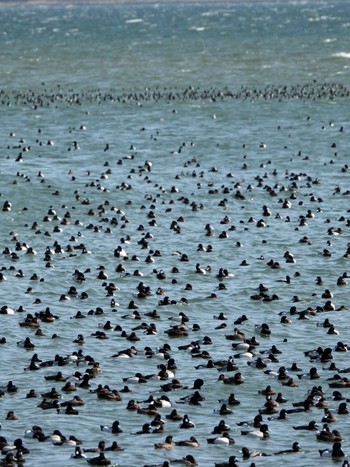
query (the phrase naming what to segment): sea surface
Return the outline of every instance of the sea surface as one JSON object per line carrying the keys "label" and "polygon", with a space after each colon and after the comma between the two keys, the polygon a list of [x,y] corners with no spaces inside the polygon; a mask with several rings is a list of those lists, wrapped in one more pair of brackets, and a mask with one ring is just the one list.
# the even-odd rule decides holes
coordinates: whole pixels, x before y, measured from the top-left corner
{"label": "sea surface", "polygon": [[[337,286],[338,278],[349,271],[350,51],[350,2],[336,0],[166,4],[74,4],[34,6],[0,3],[0,266],[2,274],[0,285],[0,336],[7,341],[0,345],[1,427],[2,445],[21,437],[30,453],[24,455],[27,467],[86,465],[85,459],[71,459],[75,446],[26,438],[25,432],[38,424],[47,437],[55,430],[82,441],[81,449],[95,448],[100,440],[117,441],[125,451],[105,453],[115,466],[159,465],[193,455],[200,467],[212,466],[236,455],[238,465],[279,466],[342,465],[342,459],[321,459],[319,450],[333,447],[331,442],[317,442],[316,431],[292,429],[315,420],[322,430],[324,410],[314,404],[308,412],[291,413],[286,420],[276,420],[279,410],[305,400],[312,387],[320,385],[337,421],[328,425],[341,433],[343,451],[350,456],[349,415],[338,415],[328,378],[347,375],[327,370],[331,362],[312,361],[304,352],[330,346],[337,369],[349,368],[348,352],[335,352],[337,342],[349,343],[349,285]],[[72,374],[92,368],[83,360],[63,365],[39,366],[43,362],[53,362],[57,354],[65,358],[79,351],[99,362],[102,372],[90,380],[90,388],[62,394],[61,403],[77,395],[85,401],[77,416],[39,408],[42,395],[54,387],[61,392],[64,383],[44,379],[60,371],[78,386]],[[269,385],[288,400],[272,414],[263,415],[271,436],[265,440],[242,434],[239,421],[252,421],[267,400],[259,392]],[[148,396],[168,395],[173,408],[160,408],[165,432],[135,435],[152,416],[125,410],[130,398],[147,407]],[[159,364],[168,362],[156,353],[165,344],[170,344],[169,356],[175,360],[181,389],[165,392],[160,386],[172,382],[151,377],[145,384],[122,380],[136,374],[159,375]],[[203,350],[215,362],[234,356],[238,371],[222,372],[227,378],[239,371],[245,379],[242,385],[223,384],[218,368],[195,368],[207,364]],[[221,418],[230,426],[235,445],[225,446],[206,443]],[[232,347],[234,327],[260,343],[247,357]],[[299,387],[284,386],[274,375],[263,372],[291,366],[296,361],[301,371],[288,372]],[[95,391],[99,384],[120,391],[126,384],[133,392],[121,393],[122,401],[99,400]],[[263,370],[247,365],[275,345],[282,353]],[[154,448],[169,435],[176,441],[197,437],[199,448],[177,446],[170,450]],[[186,430],[165,417],[174,408],[195,422],[195,427]],[[194,393],[193,384],[198,377],[203,380],[201,405],[184,404],[182,398]],[[170,337],[165,331],[180,323],[179,312],[188,316],[186,336]],[[226,417],[217,413],[221,404],[232,392],[240,402]],[[36,329],[21,326],[28,314],[37,315],[43,336],[35,335]],[[110,425],[117,419],[123,432],[117,435],[101,431],[100,426]],[[139,351],[131,358],[111,357],[133,345]],[[242,447],[269,455],[242,460]],[[294,441],[300,442],[302,453],[274,455],[290,448]],[[315,366],[321,378],[314,380],[299,378]],[[56,317],[52,323],[40,321],[40,313],[48,309]],[[153,336],[137,326],[154,322],[157,332]],[[330,335],[322,324],[327,317],[339,334]],[[142,281],[151,293],[142,299],[137,294]],[[35,352],[41,361],[37,370],[28,369]],[[272,334],[261,337],[259,326],[267,322]],[[197,354],[180,348],[197,341]],[[142,319],[136,319],[129,302],[135,301]],[[27,336],[36,347],[28,350],[21,346]],[[124,338],[134,330],[139,339],[135,343]],[[6,391],[9,380],[19,389],[13,393]],[[258,297],[260,284],[268,289],[264,298]],[[30,389],[36,389],[38,398],[25,398]],[[117,287],[112,296],[105,287],[112,282]],[[12,410],[19,419],[7,421],[6,414]],[[324,311],[328,299],[337,311]],[[226,278],[217,277],[221,268],[229,271]],[[145,356],[144,347],[154,350],[152,358]],[[291,319],[291,324],[281,324],[282,314]],[[105,332],[107,339],[98,339],[95,331]],[[113,325],[111,331],[102,329],[107,320]],[[77,289],[77,296],[67,295],[71,286]],[[327,288],[334,295],[329,299],[322,297]],[[83,273],[84,281],[77,281],[75,271]],[[82,333],[85,344],[73,342]],[[212,340],[208,346],[201,342],[206,335]],[[155,309],[159,318],[145,315]],[[350,398],[347,387],[338,390]],[[167,296],[171,305],[159,304]],[[79,310],[86,319],[74,318]],[[244,314],[248,320],[234,324]],[[114,252],[121,246],[124,257]],[[303,310],[308,319],[298,319]],[[216,319],[222,312],[227,320]]]}

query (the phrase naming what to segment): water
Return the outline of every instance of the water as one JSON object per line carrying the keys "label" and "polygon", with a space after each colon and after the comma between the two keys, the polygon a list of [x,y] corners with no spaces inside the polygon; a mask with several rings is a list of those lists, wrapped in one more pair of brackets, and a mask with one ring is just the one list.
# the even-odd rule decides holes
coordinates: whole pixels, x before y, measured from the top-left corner
{"label": "water", "polygon": [[[125,451],[105,454],[114,464],[131,466],[160,463],[193,454],[200,466],[212,465],[236,454],[241,463],[242,446],[272,454],[300,441],[304,454],[253,458],[257,465],[320,465],[318,450],[332,445],[318,442],[313,432],[292,430],[292,426],[315,420],[322,427],[323,410],[313,407],[310,413],[291,415],[287,421],[267,420],[271,439],[263,441],[241,435],[236,421],[253,419],[266,400],[257,392],[270,384],[288,399],[287,408],[304,399],[312,386],[321,385],[329,398],[333,392],[325,380],[334,374],[323,364],[310,362],[303,353],[320,345],[333,348],[338,340],[347,343],[348,311],[321,313],[305,321],[292,316],[292,325],[281,325],[280,314],[295,305],[298,311],[326,304],[321,295],[327,287],[337,308],[348,305],[348,287],[336,286],[338,277],[349,268],[345,255],[349,238],[347,146],[349,61],[347,2],[261,2],[220,4],[9,6],[0,8],[1,33],[1,206],[7,200],[13,204],[10,212],[0,211],[1,252],[7,247],[18,255],[18,260],[2,254],[1,306],[24,307],[26,312],[1,316],[1,335],[7,338],[1,349],[1,386],[12,380],[20,391],[2,396],[2,435],[11,443],[36,423],[48,435],[55,429],[83,440],[83,448],[95,447],[102,438],[108,446],[115,438]],[[163,393],[159,386],[167,382],[151,379],[145,384],[131,385],[133,392],[118,402],[97,400],[96,394],[80,388],[75,392],[86,402],[75,417],[36,407],[42,398],[26,399],[30,387],[40,394],[63,385],[43,378],[61,369],[67,377],[86,368],[84,364],[25,371],[34,352],[44,361],[80,350],[73,341],[80,333],[86,338],[81,350],[101,363],[103,373],[91,381],[91,390],[99,384],[122,390],[124,378],[140,372],[146,375],[158,373],[159,360],[144,357],[143,347],[157,348],[168,342],[178,367],[176,376],[186,388],[168,393],[174,408],[194,420],[197,428],[182,431],[175,422],[166,421],[164,434],[131,435],[153,418],[124,410],[130,398],[141,401]],[[223,385],[216,369],[193,369],[205,360],[192,357],[178,347],[209,335],[213,343],[200,349],[209,351],[214,361],[236,354],[225,334],[232,334],[235,320],[244,313],[250,319],[237,327],[260,342],[256,355],[274,345],[282,350],[278,363],[268,363],[268,370],[296,362],[305,374],[314,365],[320,373],[320,380],[298,380],[299,388],[289,388],[239,358],[235,359],[246,383],[239,386]],[[110,356],[132,345],[116,331],[105,331],[110,339],[101,341],[92,336],[108,320],[130,333],[141,321],[127,318],[129,301],[137,302],[144,323],[155,322],[159,332],[154,337],[136,329],[138,355],[126,362]],[[75,447],[24,439],[31,452],[25,456],[27,465],[39,466],[49,457],[51,465],[76,465],[81,461],[69,459]],[[231,426],[236,445],[229,447],[207,445],[206,439],[223,417]],[[36,336],[32,329],[18,326],[26,316],[48,308],[59,318],[52,323],[40,323],[45,337]],[[170,433],[176,441],[195,435],[201,444],[200,449],[177,447],[169,452],[153,448]],[[171,340],[164,332],[181,310],[189,316],[189,336]],[[206,397],[201,406],[185,406],[176,401],[190,393],[196,377],[205,381],[200,392]],[[232,391],[241,402],[227,418],[213,413]],[[261,282],[280,298],[270,302],[251,300]],[[120,290],[110,297],[97,275],[102,264],[108,277]],[[334,426],[344,437],[343,448],[348,454],[347,415],[338,415]],[[109,424],[119,419],[123,433],[117,436],[100,431],[99,425]],[[87,299],[58,300],[73,284]],[[272,331],[271,338],[261,338],[253,326],[267,321]],[[223,280],[227,290],[217,290],[220,266],[235,275]],[[140,280],[151,288],[152,294],[144,300],[136,297]],[[341,335],[327,335],[321,324],[327,316]],[[158,288],[178,304],[159,307]],[[333,352],[337,367],[347,368],[347,353]],[[85,314],[101,306],[105,314],[73,319],[78,310]],[[119,244],[127,251],[129,260],[116,259],[112,254]],[[36,348],[28,352],[16,344],[29,336]],[[212,317],[222,312],[228,317],[226,329],[215,329],[221,322]],[[45,251],[57,242],[63,249],[45,260]],[[316,215],[302,227],[299,220],[309,209]],[[34,248],[36,256],[16,249],[17,242]],[[85,272],[85,282],[79,284],[72,275],[76,269]],[[197,263],[212,270],[203,276],[194,272]],[[213,252],[197,252],[198,243],[213,246]],[[71,256],[66,247],[86,245],[87,255],[77,248]],[[289,249],[297,263],[286,263],[283,254]],[[161,319],[153,320],[144,314],[156,308]],[[271,259],[280,263],[280,269],[270,269],[266,263]],[[5,420],[8,410],[14,410],[19,420]],[[144,260],[156,250],[162,254],[149,263]],[[182,230],[179,234],[169,228],[175,219]],[[166,280],[158,280],[154,271],[165,270]],[[205,224],[212,224],[214,236],[206,236]],[[148,250],[139,244],[149,231]],[[187,253],[189,261],[183,263],[175,252]],[[263,204],[271,210],[271,217],[262,216]],[[324,278],[324,286],[315,286],[316,275]],[[150,173],[142,169],[146,161],[153,162]],[[282,209],[284,199],[291,199],[291,209]],[[341,235],[329,235],[329,230],[341,228]],[[262,229],[255,225],[262,218],[267,225]],[[66,226],[62,222],[67,211],[71,215]],[[278,282],[289,274],[292,283]],[[157,226],[149,225],[153,211]],[[115,271],[121,263],[127,274]],[[307,235],[310,245],[298,242]],[[30,280],[35,272],[43,281]],[[337,410],[338,403],[330,402],[330,408]],[[194,322],[202,328],[191,332]],[[171,410],[160,409],[163,418]],[[266,187],[276,190],[273,198]],[[331,258],[321,254],[328,248]],[[219,238],[224,230],[229,238]],[[238,189],[245,199],[235,196]],[[144,275],[135,277],[136,268]],[[24,278],[15,276],[22,269]]]}

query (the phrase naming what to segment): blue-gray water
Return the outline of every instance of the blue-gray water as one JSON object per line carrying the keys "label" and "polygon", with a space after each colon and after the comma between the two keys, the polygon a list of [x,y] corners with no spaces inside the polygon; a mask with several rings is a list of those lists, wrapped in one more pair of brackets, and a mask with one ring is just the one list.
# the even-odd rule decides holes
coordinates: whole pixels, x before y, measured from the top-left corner
{"label": "blue-gray water", "polygon": [[[303,321],[291,316],[292,324],[282,325],[279,319],[295,304],[297,311],[324,306],[323,290],[331,290],[335,307],[349,307],[349,286],[336,286],[338,277],[348,270],[347,249],[349,238],[349,143],[349,3],[335,2],[275,2],[172,5],[22,6],[0,8],[1,158],[0,205],[9,200],[13,209],[0,212],[1,253],[8,247],[19,259],[2,254],[1,306],[24,307],[25,312],[0,316],[1,322],[1,386],[12,380],[20,391],[0,397],[2,434],[10,444],[34,425],[40,425],[47,436],[55,429],[83,440],[82,448],[96,447],[103,438],[108,446],[115,438],[125,451],[106,454],[113,464],[129,466],[160,463],[193,454],[200,466],[209,466],[235,455],[242,466],[251,462],[242,460],[242,446],[272,454],[300,441],[303,454],[255,458],[256,465],[329,465],[332,461],[320,459],[318,450],[332,445],[316,441],[315,431],[294,431],[292,426],[315,420],[322,429],[323,409],[312,407],[310,412],[290,415],[286,421],[267,420],[271,437],[263,442],[243,435],[236,421],[253,419],[266,400],[258,392],[269,384],[288,399],[285,409],[306,398],[309,389],[320,384],[329,399],[333,391],[326,380],[335,372],[323,370],[330,365],[310,362],[303,353],[319,346],[334,348],[338,340],[349,344],[348,310],[316,314]],[[167,393],[174,407],[195,421],[196,427],[186,431],[164,417],[171,409],[159,409],[166,422],[164,434],[131,435],[153,418],[124,410],[130,398],[140,401],[163,394],[160,385],[169,382],[149,379],[146,384],[130,385],[133,391],[118,402],[96,400],[96,395],[83,388],[63,396],[61,402],[78,394],[85,402],[78,417],[36,407],[42,398],[26,399],[27,392],[34,387],[39,394],[64,385],[43,378],[60,370],[67,376],[86,368],[84,364],[25,371],[34,352],[44,361],[80,350],[100,363],[104,373],[91,380],[91,390],[102,384],[121,390],[124,376],[158,373],[159,359],[144,357],[143,347],[159,348],[168,341],[178,368],[175,375],[186,388]],[[216,362],[237,353],[226,338],[236,327],[260,342],[253,360],[274,344],[283,352],[266,368],[275,370],[296,361],[304,374],[316,365],[321,379],[312,381],[296,378],[299,388],[284,387],[276,379],[248,366],[245,359],[235,359],[246,382],[238,387],[221,383],[217,369],[194,369],[206,360],[192,357],[178,347],[210,335],[213,345],[203,346]],[[69,459],[75,448],[25,438],[27,466],[85,464],[84,460]],[[142,322],[157,324],[157,335],[147,335],[136,329],[140,340],[134,344],[140,353],[128,361],[110,357],[133,344],[114,331],[107,331],[108,341],[91,336],[108,320],[128,333]],[[40,325],[46,336],[34,336],[35,330],[19,326],[28,313],[38,313],[48,308],[60,319]],[[234,447],[208,445],[205,440],[223,417],[231,426]],[[181,310],[189,317],[189,336],[171,339],[164,333]],[[170,433],[176,442],[194,435],[202,445],[198,448],[153,449]],[[178,404],[180,398],[192,393],[195,378],[205,380],[200,392],[206,399],[198,406]],[[241,402],[226,418],[213,412],[232,391]],[[339,414],[331,427],[343,434],[343,450],[349,453],[348,416]],[[251,300],[261,282],[280,299],[273,301]],[[109,281],[120,289],[108,297],[97,268],[103,264]],[[188,299],[188,303],[159,307],[158,287],[172,300]],[[89,295],[87,299],[58,300],[72,286]],[[101,433],[100,425],[109,424],[119,419],[123,434]],[[125,319],[131,299],[137,302],[142,320]],[[347,353],[332,352],[337,368],[348,368]],[[327,329],[316,325],[327,318],[334,324],[340,335],[327,335]],[[136,288],[142,280],[151,290],[151,296],[139,300]],[[101,306],[105,314],[73,320],[77,310],[85,314]],[[221,266],[233,275],[223,280],[227,290],[217,290]],[[267,322],[272,336],[261,338],[254,325]],[[36,348],[28,352],[16,344],[29,336]],[[129,260],[114,257],[113,252],[120,244],[127,252]],[[222,312],[227,316],[226,329],[214,329],[222,322],[213,318]],[[16,249],[17,243],[34,248],[36,256]],[[79,284],[73,277],[74,270],[85,272],[85,282]],[[63,250],[45,259],[45,252],[60,244]],[[203,275],[195,273],[197,263],[212,270]],[[78,247],[71,255],[67,248],[83,244],[89,252],[85,254]],[[285,251],[293,253],[296,263],[285,263]],[[243,313],[249,318],[241,326],[233,323]],[[72,343],[79,333],[85,336],[85,345]],[[151,319],[144,313],[157,309],[160,319]],[[198,243],[214,248],[212,252],[197,251]],[[5,420],[9,410],[14,410],[19,420]],[[272,259],[280,263],[280,269],[272,269],[266,264]],[[166,272],[166,280],[157,279],[155,270]],[[174,220],[181,229],[179,234],[169,227]],[[188,254],[189,262],[181,262],[178,252]],[[206,236],[206,224],[213,226],[213,236]],[[315,285],[316,276],[323,276],[324,286]],[[263,216],[263,205],[268,206],[272,216]],[[150,172],[143,170],[146,160],[153,164]],[[139,243],[149,233],[147,249]],[[292,203],[289,209],[281,207],[286,198]],[[115,271],[119,263],[125,267],[125,273]],[[301,224],[309,209],[314,215]],[[289,274],[292,283],[278,282]],[[330,408],[336,411],[339,403],[330,401]],[[194,323],[200,324],[200,331],[191,331]],[[43,281],[30,280],[35,272]],[[261,218],[267,226],[256,227]],[[150,254],[155,263],[144,261]],[[137,268],[144,277],[133,275]],[[219,238],[224,230],[229,238]],[[66,225],[61,222],[69,211]],[[309,244],[299,242],[308,236]]]}

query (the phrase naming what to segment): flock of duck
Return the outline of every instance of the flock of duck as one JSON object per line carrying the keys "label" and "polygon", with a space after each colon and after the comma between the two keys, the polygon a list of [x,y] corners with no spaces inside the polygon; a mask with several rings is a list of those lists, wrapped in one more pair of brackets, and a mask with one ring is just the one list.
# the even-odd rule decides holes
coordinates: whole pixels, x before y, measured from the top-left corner
{"label": "flock of duck", "polygon": [[236,100],[252,100],[256,99],[267,100],[272,100],[276,99],[281,101],[293,99],[310,100],[346,98],[350,97],[350,89],[342,83],[319,83],[315,82],[288,86],[284,85],[269,85],[263,88],[246,87],[242,86],[239,90],[232,88],[204,88],[190,86],[184,89],[162,88],[147,88],[140,92],[127,92],[119,93],[114,90],[105,91],[101,89],[89,90],[78,92],[72,89],[68,92],[58,85],[58,89],[44,89],[40,92],[13,91],[13,94],[0,90],[1,105],[12,105],[42,107],[64,102],[69,105],[80,105],[88,103],[133,103],[137,104],[151,102],[197,101]]}
{"label": "flock of duck", "polygon": [[[284,171],[270,159],[268,143],[258,142],[247,158],[248,144],[241,144],[241,159],[233,174],[225,164],[202,163],[194,142],[179,142],[171,153],[172,172],[163,175],[165,161],[157,153],[146,161],[138,147],[132,143],[122,155],[113,150],[114,141],[102,142],[99,154],[62,174],[62,167],[50,156],[57,145],[41,127],[31,140],[12,131],[6,139],[3,158],[0,223],[2,228],[0,279],[1,301],[1,395],[4,409],[0,442],[3,466],[38,465],[38,446],[69,446],[62,463],[77,463],[81,459],[93,465],[123,464],[123,454],[135,455],[134,463],[166,467],[172,464],[230,466],[268,462],[272,466],[287,458],[300,465],[306,455],[317,463],[324,457],[339,459],[345,467],[348,442],[345,427],[349,420],[350,382],[345,356],[350,349],[345,331],[349,309],[346,297],[350,275],[346,270],[350,258],[348,197],[350,187],[329,184],[330,173],[345,175],[347,168],[343,145],[346,128],[332,122],[326,127],[331,143],[323,148],[329,158],[322,171],[312,172],[317,155],[294,154]],[[349,93],[340,85],[316,85],[249,92],[242,89],[237,95],[209,90],[206,95],[192,88],[184,93],[185,99],[263,97],[266,92],[279,99],[293,92],[319,99],[320,95],[348,97]],[[75,139],[64,149],[77,160],[87,149],[83,134],[91,130],[84,123],[68,132]],[[80,423],[72,434],[63,434],[72,415],[93,428],[89,439],[81,439]],[[34,414],[35,423],[20,432],[23,406]],[[146,124],[142,129],[152,150],[162,138],[162,130],[149,134]],[[61,101],[32,95],[29,100],[35,110],[49,101]],[[306,160],[303,172],[293,172],[293,160]],[[318,263],[317,274],[310,273],[310,256]],[[342,212],[330,210],[334,199],[343,207]],[[288,246],[281,240],[286,232],[292,240]],[[133,96],[131,100],[146,100],[152,97]],[[130,432],[130,420],[140,428]],[[75,103],[87,97],[74,94]],[[279,436],[282,424],[287,440]],[[2,105],[7,105],[7,96],[1,95]],[[12,358],[25,362],[19,368]],[[127,101],[126,95],[114,100]]]}

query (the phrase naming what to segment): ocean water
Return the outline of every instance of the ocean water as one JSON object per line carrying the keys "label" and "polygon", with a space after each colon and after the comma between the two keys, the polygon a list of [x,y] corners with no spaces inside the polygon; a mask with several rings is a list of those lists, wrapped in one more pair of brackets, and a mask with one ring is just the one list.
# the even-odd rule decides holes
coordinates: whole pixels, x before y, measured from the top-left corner
{"label": "ocean water", "polygon": [[[268,385],[288,399],[277,411],[304,400],[312,387],[321,386],[337,421],[329,426],[342,434],[344,453],[349,454],[348,416],[336,414],[339,403],[331,400],[329,363],[312,362],[303,353],[321,346],[333,348],[333,360],[339,369],[348,369],[348,352],[334,352],[338,340],[349,344],[349,286],[337,286],[337,279],[349,270],[349,88],[349,3],[344,1],[323,2],[309,1],[131,5],[2,5],[0,9],[0,94],[1,123],[0,206],[9,201],[12,209],[0,211],[1,266],[0,306],[12,308],[15,314],[1,314],[1,379],[1,434],[9,444],[21,437],[30,451],[25,457],[27,466],[85,464],[85,460],[70,459],[75,446],[25,438],[25,431],[38,424],[47,436],[56,429],[81,439],[83,450],[116,440],[125,451],[105,453],[112,463],[125,466],[156,465],[193,455],[200,466],[210,466],[236,455],[239,465],[342,465],[342,460],[320,459],[319,449],[331,448],[332,443],[318,442],[314,431],[297,431],[292,428],[315,420],[321,430],[324,409],[313,406],[309,412],[290,414],[286,420],[270,420],[264,415],[271,436],[265,441],[241,434],[240,420],[252,420],[266,401],[258,392]],[[44,362],[79,351],[99,362],[103,372],[90,380],[91,388],[63,394],[60,403],[77,395],[85,401],[76,416],[37,407],[43,398],[25,398],[31,387],[40,394],[65,385],[44,379],[60,370],[75,384],[72,374],[89,368],[84,362],[27,370],[34,352]],[[143,401],[166,394],[180,414],[188,414],[196,426],[186,431],[165,417],[171,408],[158,409],[165,422],[163,433],[133,434],[154,417],[125,410],[129,400]],[[182,389],[165,393],[160,386],[171,381],[149,378],[143,385],[122,380],[136,374],[157,375],[163,359],[145,357],[145,346],[155,351],[168,342]],[[281,350],[277,362],[267,362],[267,371],[298,363],[300,376],[316,366],[320,379],[301,379],[289,372],[299,387],[284,386],[275,377],[248,365],[274,344]],[[195,369],[208,361],[178,347],[197,341],[215,362],[233,357],[246,382],[240,385],[222,384],[217,368]],[[259,341],[252,358],[239,357],[226,337],[236,328]],[[99,340],[94,335],[108,321],[129,333],[142,323],[157,325],[155,336],[136,329],[138,342],[129,342],[118,329],[105,331],[108,339]],[[206,443],[221,418],[230,425],[235,444],[228,447]],[[35,336],[35,329],[19,326],[28,314],[37,315],[48,307],[56,317],[53,323],[39,322],[45,336]],[[102,401],[94,391],[100,383],[120,391],[126,383],[133,392],[122,394],[122,401]],[[177,441],[196,436],[200,448],[154,449],[169,434]],[[188,316],[188,336],[172,338],[165,333],[182,311]],[[228,416],[219,416],[220,401],[233,392],[241,402]],[[186,405],[180,399],[194,392],[193,382],[203,378],[201,405]],[[252,300],[261,283],[279,300]],[[102,433],[99,425],[109,425],[119,419],[122,434]],[[138,354],[128,360],[111,356],[134,345]],[[289,312],[292,305],[299,311],[319,308],[304,321]],[[242,460],[243,446],[270,455]],[[321,296],[329,288],[336,311],[321,311],[327,300]],[[292,446],[299,440],[302,454],[273,455]],[[144,299],[136,295],[141,280],[152,292]],[[328,317],[340,335],[329,335],[322,324]],[[255,325],[268,324],[272,335],[262,338]],[[28,336],[36,348],[27,351],[18,344]],[[137,303],[141,319],[133,319],[129,302]],[[73,285],[79,296],[60,300]],[[119,245],[127,252],[126,260],[113,254]],[[5,389],[10,380],[20,389],[13,394]],[[108,296],[105,285],[111,282],[119,288]],[[218,279],[219,268],[228,269],[229,277]],[[74,271],[84,272],[84,282],[75,281]],[[86,339],[82,346],[73,342],[79,333]],[[292,324],[281,324],[281,313],[291,318]],[[145,314],[155,309],[161,317],[153,319]],[[294,263],[286,263],[287,250],[296,258]],[[238,325],[234,322],[244,313],[249,319]],[[211,346],[200,343],[205,336],[211,337]],[[19,419],[5,419],[11,409]],[[272,270],[268,261],[278,262],[280,267]],[[97,278],[102,265],[107,278]],[[317,276],[324,278],[323,286],[314,283]],[[205,269],[205,274],[196,273],[196,264]],[[168,296],[172,305],[158,304]],[[78,310],[87,318],[74,319]],[[215,319],[222,311],[228,320]],[[87,313],[101,307],[103,314]],[[266,205],[272,215],[262,213]],[[165,280],[156,276],[164,270]],[[179,260],[184,253],[189,261]]]}

